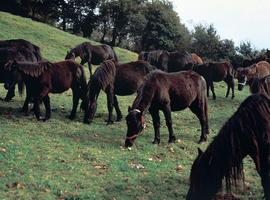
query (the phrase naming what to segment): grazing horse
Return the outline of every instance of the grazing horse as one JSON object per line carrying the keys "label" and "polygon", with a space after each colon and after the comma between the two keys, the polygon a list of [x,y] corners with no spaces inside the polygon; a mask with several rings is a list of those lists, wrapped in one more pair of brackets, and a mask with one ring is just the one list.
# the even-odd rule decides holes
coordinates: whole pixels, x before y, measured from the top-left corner
{"label": "grazing horse", "polygon": [[[0,82],[2,82],[3,84],[5,74],[4,70],[4,66],[7,62],[11,60],[24,61],[34,62],[41,61],[42,59],[39,47],[25,40],[20,39],[16,39],[14,40],[0,40]],[[14,87],[9,89],[7,94],[5,98],[5,101],[10,101],[15,95],[15,84]],[[22,83],[19,83],[19,87],[23,87]]]}
{"label": "grazing horse", "polygon": [[160,61],[159,63],[160,56],[164,53],[168,53],[167,51],[163,50],[154,50],[152,51],[148,51],[150,52],[144,51],[143,51],[139,54],[138,59],[139,60],[143,60],[148,62],[152,65],[163,71],[166,71],[166,69],[165,69],[163,64]]}
{"label": "grazing horse", "polygon": [[267,76],[266,76],[262,78],[255,78],[251,84],[250,86],[250,90],[252,94],[255,94],[260,93],[265,94],[270,96],[270,75],[269,75]]}
{"label": "grazing horse", "polygon": [[194,65],[203,64],[203,60],[196,54],[195,53],[191,53],[192,59]]}
{"label": "grazing horse", "polygon": [[240,90],[241,91],[246,83],[251,84],[254,78],[260,78],[270,75],[270,65],[268,62],[264,61],[261,61],[256,64],[254,64],[249,67],[245,68],[238,68],[237,70],[238,86],[238,90]]}
{"label": "grazing horse", "polygon": [[107,95],[107,103],[109,115],[108,117],[107,124],[111,124],[113,122],[112,115],[113,108],[114,106],[117,114],[117,121],[120,121],[122,117],[122,114],[119,107],[116,95],[124,96],[131,95],[136,92],[143,82],[146,74],[155,69],[154,67],[147,62],[141,60],[124,64],[116,64],[112,60],[108,60],[103,62],[96,70],[88,84],[87,95],[85,102],[83,102],[83,106],[85,111],[84,123],[91,123],[95,114],[97,106],[97,102],[100,91],[101,90],[105,91]]}
{"label": "grazing horse", "polygon": [[[75,118],[77,106],[78,106],[79,98],[84,99],[86,90],[86,81],[84,71],[82,66],[71,60],[67,60],[69,61],[64,61],[55,63],[47,62],[40,62],[36,63],[22,62],[13,61],[7,64],[5,68],[9,73],[9,78],[7,78],[5,83],[6,87],[12,87],[16,82],[16,80],[21,79],[25,83],[27,95],[26,100],[23,107],[23,111],[27,112],[28,108],[28,103],[31,98],[35,99],[34,100],[34,112],[37,120],[41,120],[45,121],[51,117],[50,99],[48,95],[50,93],[62,93],[66,91],[71,88],[73,93],[73,107],[71,113],[69,117],[71,120]],[[40,118],[40,111],[39,104],[43,101],[46,109],[46,113],[45,118]]]}
{"label": "grazing horse", "polygon": [[261,182],[264,190],[265,198],[270,200],[270,119],[270,99],[266,95],[261,94],[250,96],[244,101],[233,115],[225,124],[221,129],[218,134],[207,148],[204,153],[199,149],[199,153],[192,166],[190,174],[190,187],[186,199],[189,200],[209,200],[213,199],[215,195],[222,187],[222,180],[225,176],[227,189],[230,193],[232,183],[236,183],[236,179],[239,177],[243,177],[243,165],[242,160],[248,155],[252,158],[256,166],[256,169],[261,178]]}
{"label": "grazing horse", "polygon": [[193,65],[193,62],[191,54],[186,51],[180,51],[170,52],[164,51],[160,56],[158,63],[159,63],[158,66],[163,66],[160,68],[161,67],[157,67],[159,68],[166,72],[175,72],[192,69]]}
{"label": "grazing horse", "polygon": [[206,83],[203,77],[192,71],[186,71],[175,73],[167,73],[159,71],[154,71],[145,77],[145,80],[136,97],[131,108],[129,108],[127,118],[126,116],[127,126],[127,131],[125,143],[126,147],[132,146],[135,140],[142,132],[144,128],[144,116],[148,109],[152,117],[155,134],[153,144],[160,144],[160,123],[159,110],[163,111],[169,132],[169,143],[176,141],[172,126],[171,111],[179,111],[188,107],[199,119],[201,126],[201,133],[200,142],[206,141],[209,132],[208,121],[208,107],[206,93]]}
{"label": "grazing horse", "polygon": [[88,63],[89,70],[90,72],[90,76],[92,76],[92,68],[91,64],[98,65],[104,61],[106,60],[113,59],[117,62],[118,62],[118,59],[115,52],[112,47],[111,47],[108,45],[102,44],[104,45],[93,45],[89,42],[85,42],[83,43],[78,45],[72,49],[68,52],[65,58],[65,60],[70,59],[75,60],[76,57],[80,57],[81,59],[81,65],[83,65],[86,63]]}
{"label": "grazing horse", "polygon": [[210,63],[199,65],[194,65],[193,70],[205,78],[207,85],[207,95],[209,98],[209,88],[210,86],[213,95],[213,99],[217,99],[214,91],[214,86],[213,82],[225,81],[227,85],[227,90],[226,97],[228,97],[231,88],[232,90],[232,100],[234,97],[234,77],[235,71],[230,63],[226,62],[223,62],[219,63]]}

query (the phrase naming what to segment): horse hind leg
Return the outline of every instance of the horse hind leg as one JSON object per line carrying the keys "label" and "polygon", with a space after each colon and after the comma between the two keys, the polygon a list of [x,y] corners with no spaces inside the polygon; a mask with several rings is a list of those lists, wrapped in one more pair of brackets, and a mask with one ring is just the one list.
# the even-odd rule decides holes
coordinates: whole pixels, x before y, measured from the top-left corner
{"label": "horse hind leg", "polygon": [[265,198],[266,200],[270,200],[270,155],[269,157],[270,153],[269,151],[269,154],[267,156],[261,157],[260,171],[261,181],[264,190]]}
{"label": "horse hind leg", "polygon": [[91,62],[88,62],[88,66],[90,74],[90,76],[91,78],[93,74],[92,73],[92,67]]}
{"label": "horse hind leg", "polygon": [[229,96],[230,88],[232,89],[232,98],[231,96],[232,100],[235,96],[234,93],[234,83],[233,76],[228,76],[224,81],[226,82],[227,86],[226,98]]}
{"label": "horse hind leg", "polygon": [[78,84],[74,84],[76,85],[72,87],[73,99],[73,105],[72,110],[68,118],[71,120],[72,120],[76,117],[76,113],[79,102],[80,97],[81,93],[80,88]]}
{"label": "horse hind leg", "polygon": [[170,143],[174,143],[176,139],[176,138],[173,132],[172,124],[171,113],[170,104],[167,105],[162,109],[165,117],[167,127],[168,127],[169,134],[169,138],[168,142]]}
{"label": "horse hind leg", "polygon": [[189,107],[192,112],[196,115],[200,122],[201,128],[201,134],[199,142],[200,143],[207,141],[207,134],[209,134],[208,116],[208,111],[207,100],[205,99],[196,99]]}

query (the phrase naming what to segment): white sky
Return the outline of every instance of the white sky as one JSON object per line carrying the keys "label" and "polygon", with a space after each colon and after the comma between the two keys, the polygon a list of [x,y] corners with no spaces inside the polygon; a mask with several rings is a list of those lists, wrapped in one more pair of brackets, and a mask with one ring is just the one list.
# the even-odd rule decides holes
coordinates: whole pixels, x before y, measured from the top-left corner
{"label": "white sky", "polygon": [[250,41],[253,46],[258,49],[265,48],[270,48],[270,0],[172,0],[174,7],[174,9],[178,14],[181,20],[191,31],[193,26],[200,23],[210,25],[208,24],[213,24],[222,39],[232,39],[237,46],[242,41]]}

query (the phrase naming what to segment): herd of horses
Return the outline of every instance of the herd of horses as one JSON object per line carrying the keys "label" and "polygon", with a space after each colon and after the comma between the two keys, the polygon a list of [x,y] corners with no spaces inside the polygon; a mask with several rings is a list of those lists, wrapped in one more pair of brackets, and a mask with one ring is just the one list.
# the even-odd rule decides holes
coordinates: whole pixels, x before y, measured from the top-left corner
{"label": "herd of horses", "polygon": [[[13,97],[16,83],[21,94],[26,87],[26,97],[22,109],[25,115],[29,114],[28,106],[31,101],[34,105],[34,113],[37,119],[45,121],[51,117],[51,111],[49,93],[62,93],[72,88],[73,98],[73,106],[69,118],[74,120],[80,98],[82,102],[80,107],[84,110],[84,123],[92,123],[96,112],[98,99],[101,90],[105,92],[107,96],[108,117],[107,124],[113,123],[113,107],[116,112],[116,121],[120,121],[123,117],[118,103],[117,96],[137,95],[126,116],[127,130],[125,142],[126,147],[132,146],[136,138],[142,134],[145,127],[145,114],[149,112],[152,118],[154,130],[154,144],[160,144],[160,121],[159,110],[163,112],[169,133],[169,143],[175,142],[176,138],[172,126],[171,112],[178,111],[188,108],[198,117],[201,127],[201,134],[199,143],[206,141],[209,133],[208,116],[208,97],[210,88],[215,100],[214,82],[225,81],[227,85],[226,98],[232,89],[232,98],[234,98],[234,78],[238,79],[238,89],[241,90],[245,84],[249,84],[252,95],[247,98],[233,115],[225,124],[204,153],[199,148],[199,154],[192,166],[190,176],[190,186],[186,199],[191,200],[203,199],[202,200],[212,199],[221,188],[223,178],[225,178],[228,191],[230,191],[231,185],[243,172],[243,158],[248,155],[252,158],[256,166],[257,171],[260,176],[266,200],[270,200],[270,75],[269,52],[248,66],[233,66],[228,62],[214,62],[204,63],[200,57],[194,53],[190,54],[186,51],[169,52],[164,50],[158,50],[140,53],[137,61],[122,64],[118,62],[117,56],[112,47],[105,45],[93,45],[87,41],[68,51],[64,61],[53,63],[42,58],[39,47],[24,39],[0,40],[0,80],[8,91],[4,101],[10,101]],[[90,73],[89,83],[87,81],[83,66],[87,62]],[[41,116],[39,107],[43,102],[46,110],[45,117]],[[92,74],[92,64],[100,66]],[[82,58],[79,65],[75,60],[76,56]]]}

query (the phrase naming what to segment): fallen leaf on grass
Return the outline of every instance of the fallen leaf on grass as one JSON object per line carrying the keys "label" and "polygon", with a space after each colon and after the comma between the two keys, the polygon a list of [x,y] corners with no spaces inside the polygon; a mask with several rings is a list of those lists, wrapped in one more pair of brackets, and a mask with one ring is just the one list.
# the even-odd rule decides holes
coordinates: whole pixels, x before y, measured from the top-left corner
{"label": "fallen leaf on grass", "polygon": [[0,147],[0,152],[6,153],[5,152],[8,150],[6,148]]}
{"label": "fallen leaf on grass", "polygon": [[93,167],[96,169],[107,169],[106,165],[102,164],[93,164]]}
{"label": "fallen leaf on grass", "polygon": [[145,167],[141,164],[137,163],[139,164],[131,163],[130,166],[132,168],[140,169],[144,169]]}
{"label": "fallen leaf on grass", "polygon": [[178,165],[176,168],[176,171],[182,171],[183,170],[183,166],[182,165]]}

